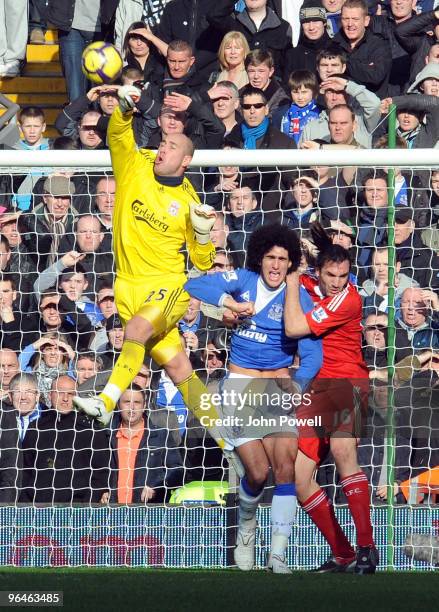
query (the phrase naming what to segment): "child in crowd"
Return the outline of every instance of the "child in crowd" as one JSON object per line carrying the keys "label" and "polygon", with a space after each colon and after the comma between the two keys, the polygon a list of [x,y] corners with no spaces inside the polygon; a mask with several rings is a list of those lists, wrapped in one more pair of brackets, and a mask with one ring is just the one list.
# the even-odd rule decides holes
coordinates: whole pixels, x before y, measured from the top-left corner
{"label": "child in crowd", "polygon": [[50,147],[49,140],[43,137],[46,127],[45,115],[42,109],[35,107],[25,107],[18,113],[17,122],[23,136],[23,138],[16,143],[14,149],[29,150],[48,150]]}
{"label": "child in crowd", "polygon": [[292,104],[288,107],[284,106],[278,109],[273,117],[273,122],[276,127],[278,126],[281,131],[289,137],[295,140],[296,144],[298,145],[302,132],[306,124],[319,116],[319,109],[315,101],[318,93],[318,82],[315,74],[306,70],[298,70],[291,73],[288,84],[291,95]]}
{"label": "child in crowd", "polygon": [[[43,137],[46,127],[45,115],[42,109],[35,107],[25,107],[17,114],[17,123],[21,131],[23,138],[17,141],[13,148],[20,150],[31,151],[48,150],[50,147],[49,139]],[[15,187],[14,189],[15,193],[13,200],[14,205],[21,210],[26,211],[31,207],[33,190],[36,184],[43,175],[43,169],[34,167],[31,173],[25,176],[17,176],[14,181]]]}

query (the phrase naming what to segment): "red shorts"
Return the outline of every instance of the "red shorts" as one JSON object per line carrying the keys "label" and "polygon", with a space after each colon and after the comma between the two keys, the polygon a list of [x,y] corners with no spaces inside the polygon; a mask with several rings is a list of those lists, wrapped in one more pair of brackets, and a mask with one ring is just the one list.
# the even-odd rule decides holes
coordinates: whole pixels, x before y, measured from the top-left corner
{"label": "red shorts", "polygon": [[367,403],[369,384],[369,379],[362,379],[317,379],[313,382],[309,391],[310,395],[310,401],[301,405],[297,410],[296,417],[302,420],[306,419],[308,423],[298,424],[299,435],[298,449],[318,464],[328,455],[330,438],[335,432],[341,432],[350,437],[361,437],[362,425],[367,415]]}
{"label": "red shorts", "polygon": [[307,437],[305,438],[299,438],[298,447],[299,450],[318,465],[322,463],[328,454],[330,449],[330,437]]}

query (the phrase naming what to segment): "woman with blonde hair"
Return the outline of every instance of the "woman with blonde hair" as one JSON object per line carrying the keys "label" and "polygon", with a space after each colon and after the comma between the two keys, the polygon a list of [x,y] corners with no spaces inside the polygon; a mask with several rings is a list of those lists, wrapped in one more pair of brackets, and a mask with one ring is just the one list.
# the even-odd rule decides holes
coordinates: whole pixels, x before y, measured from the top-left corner
{"label": "woman with blonde hair", "polygon": [[227,80],[232,82],[240,89],[249,83],[244,64],[245,58],[250,51],[248,43],[246,39],[242,33],[236,31],[232,31],[225,34],[221,43],[218,53],[218,57],[221,68],[217,81],[218,82]]}

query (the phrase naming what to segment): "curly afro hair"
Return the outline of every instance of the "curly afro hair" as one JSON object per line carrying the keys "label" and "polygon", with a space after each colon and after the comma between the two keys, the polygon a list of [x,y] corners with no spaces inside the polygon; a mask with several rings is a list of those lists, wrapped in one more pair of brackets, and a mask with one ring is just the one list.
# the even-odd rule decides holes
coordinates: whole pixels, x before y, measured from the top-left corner
{"label": "curly afro hair", "polygon": [[287,227],[277,223],[275,224],[265,225],[255,230],[252,234],[249,240],[247,250],[247,269],[259,274],[261,270],[261,266],[264,255],[274,247],[278,246],[287,250],[291,265],[289,272],[295,271],[299,266],[301,258],[301,250],[300,241],[296,233]]}

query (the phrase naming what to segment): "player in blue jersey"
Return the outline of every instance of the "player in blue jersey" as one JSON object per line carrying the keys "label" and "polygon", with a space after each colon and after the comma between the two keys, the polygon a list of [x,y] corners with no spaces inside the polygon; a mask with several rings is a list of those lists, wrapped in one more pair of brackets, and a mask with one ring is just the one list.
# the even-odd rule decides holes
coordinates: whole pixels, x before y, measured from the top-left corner
{"label": "player in blue jersey", "polygon": [[[280,387],[285,388],[285,380],[291,381],[289,369],[297,353],[300,361],[299,367],[295,372],[292,384],[299,399],[307,385],[319,371],[322,361],[321,342],[310,335],[293,342],[285,334],[283,315],[286,275],[298,268],[301,255],[299,239],[293,231],[278,224],[261,227],[253,232],[248,245],[247,268],[200,277],[187,282],[185,288],[193,296],[207,303],[228,308],[238,314],[237,325],[232,334],[229,373],[223,385],[223,410],[227,412],[224,402],[225,390],[238,392],[237,405],[251,389],[268,392],[270,399],[267,404],[257,407],[258,416],[272,414],[274,399],[289,397]],[[268,568],[276,573],[290,573],[285,556],[288,540],[296,511],[296,500],[294,464],[297,453],[296,429],[289,423],[282,426],[279,416],[269,431],[249,425],[246,415],[255,409],[255,404],[235,407],[234,416],[243,415],[244,425],[235,419],[232,431],[232,441],[245,468],[245,477],[241,479],[239,493],[239,521],[235,561],[241,570],[252,570],[255,560],[256,511],[263,492],[270,466],[273,471],[275,483],[271,514],[272,536]],[[304,289],[301,295],[302,308],[306,311],[313,309],[313,302]]]}

